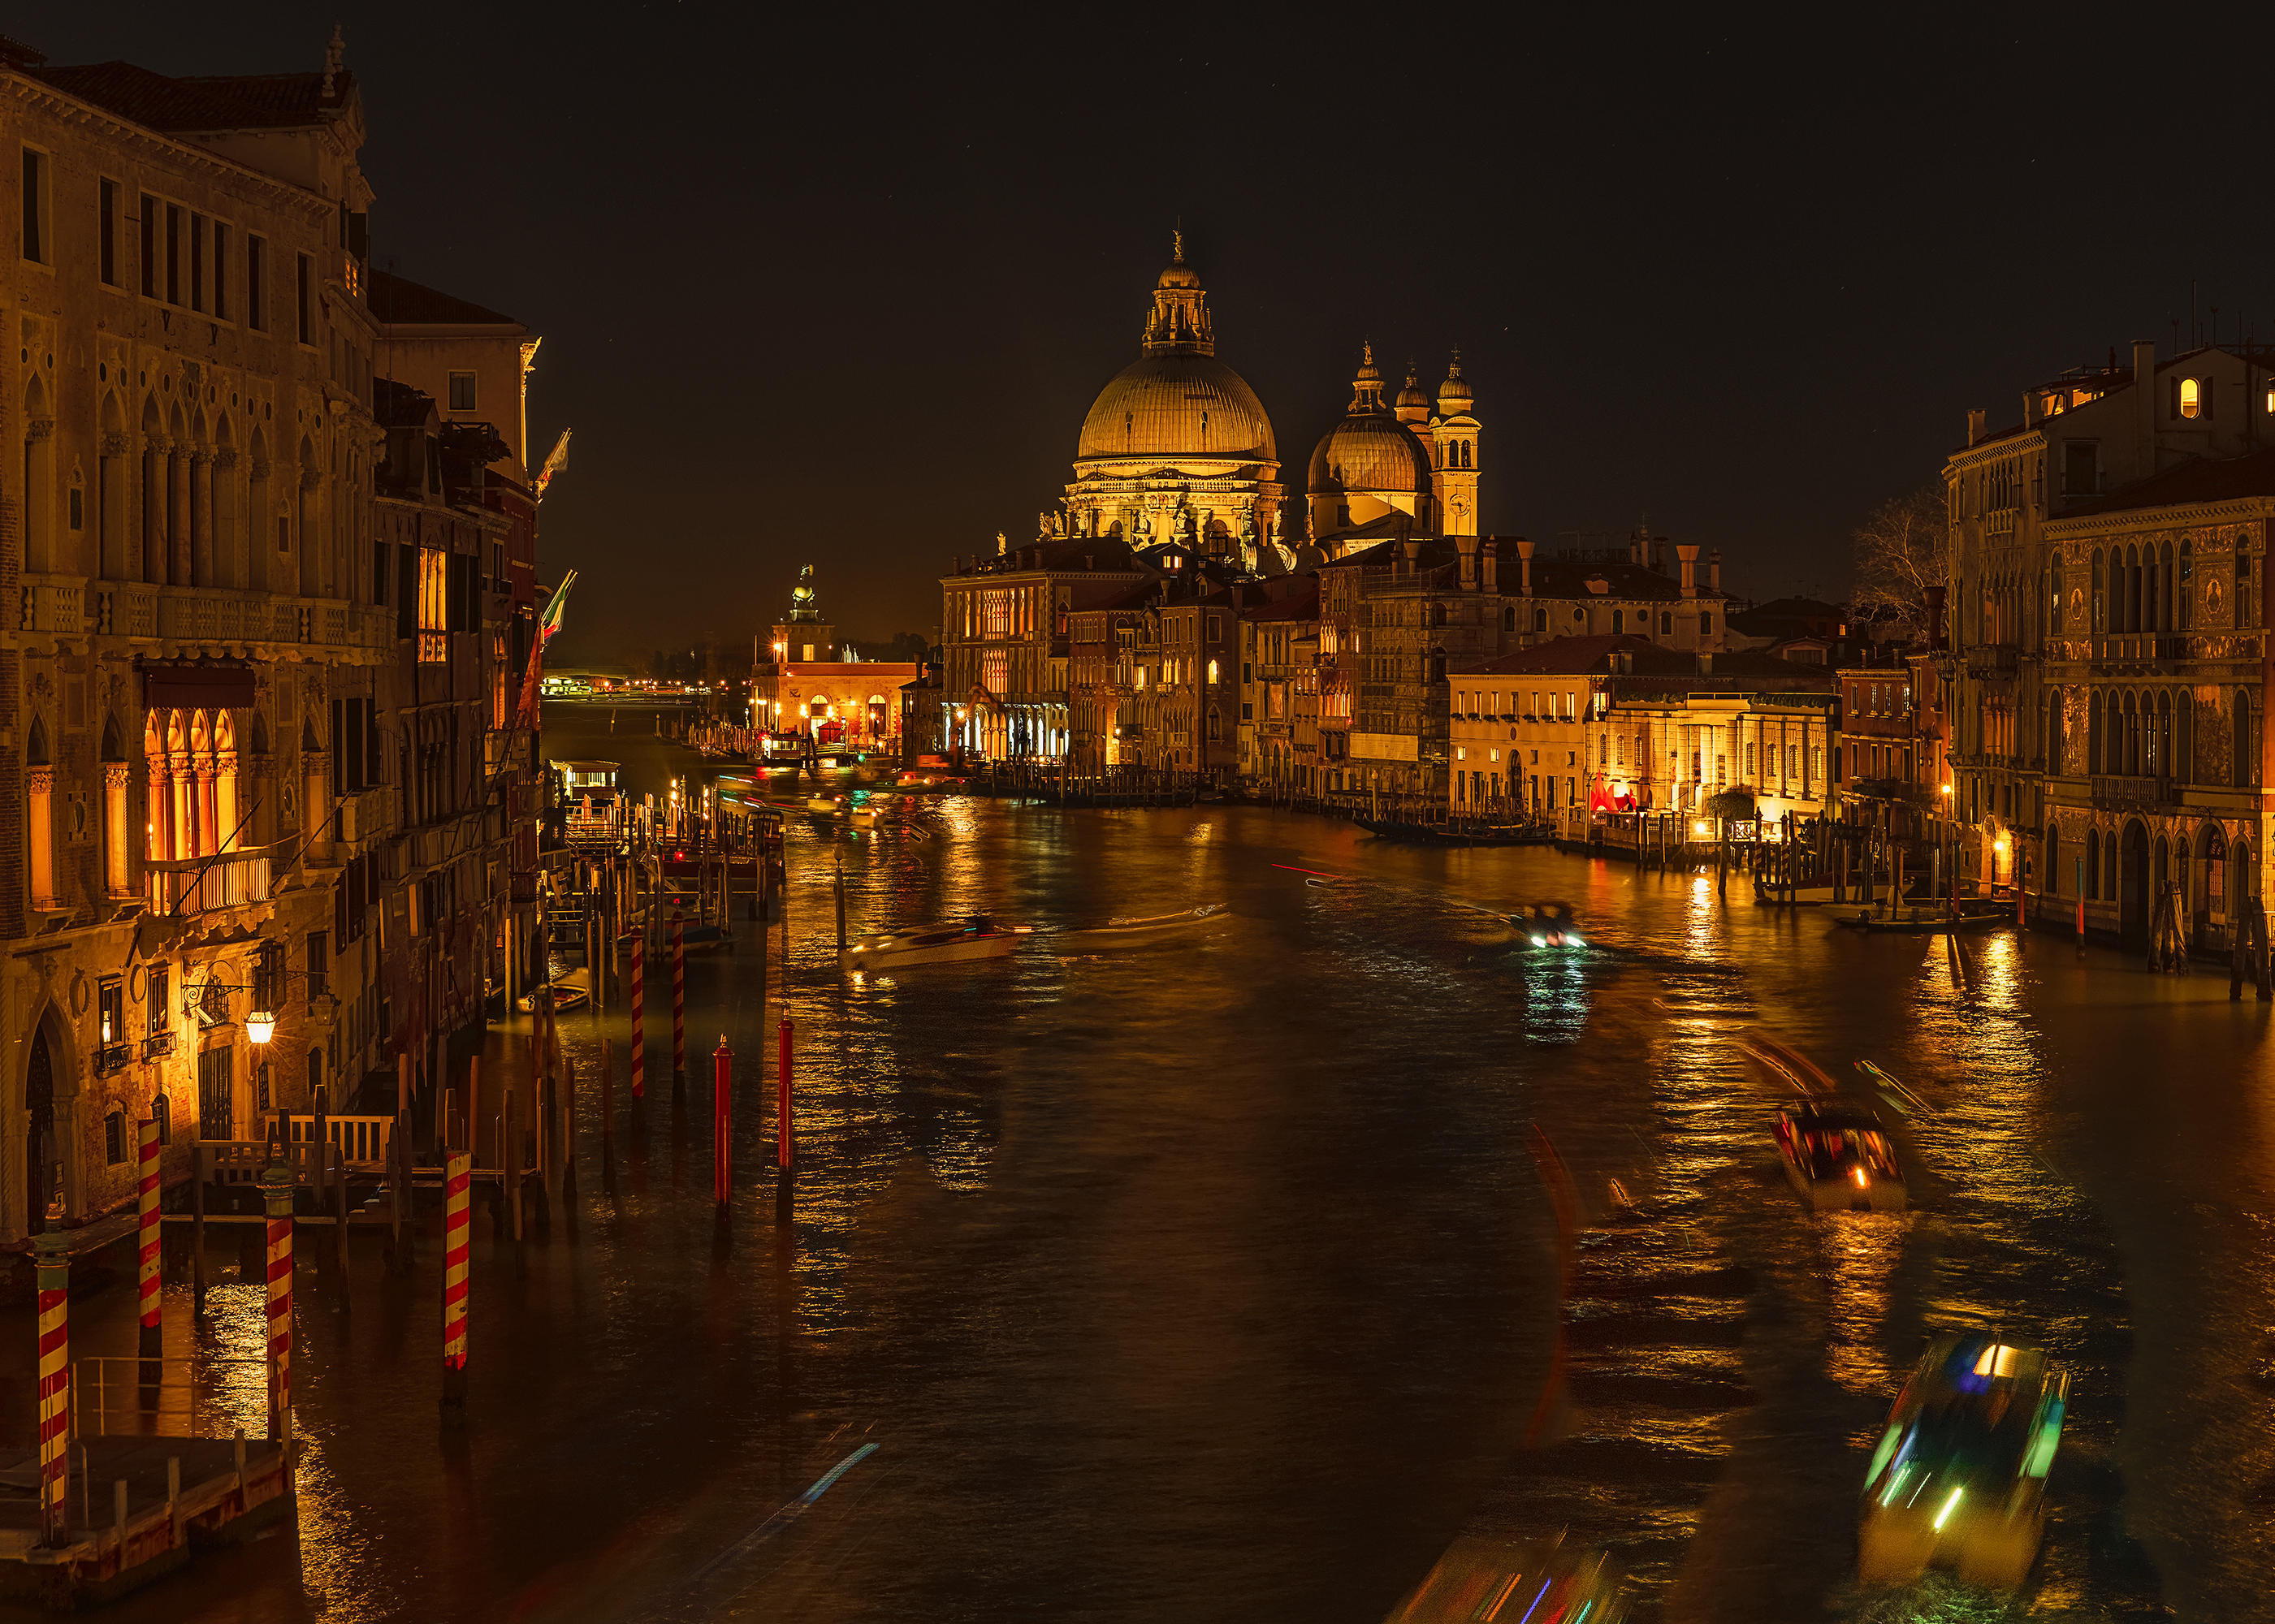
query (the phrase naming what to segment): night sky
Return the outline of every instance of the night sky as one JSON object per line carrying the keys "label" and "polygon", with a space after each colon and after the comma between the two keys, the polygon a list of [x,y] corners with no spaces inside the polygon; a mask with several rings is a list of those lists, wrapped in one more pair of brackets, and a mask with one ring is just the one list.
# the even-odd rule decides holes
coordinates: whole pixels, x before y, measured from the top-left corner
{"label": "night sky", "polygon": [[1652,529],[1724,549],[1727,586],[1752,596],[1844,589],[1848,533],[1867,508],[1931,476],[1974,404],[2014,421],[2024,385],[2147,336],[2169,352],[2190,323],[2259,319],[2273,339],[2264,94],[2220,81],[2217,65],[2264,45],[2207,26],[2186,64],[2153,62],[2088,18],[1912,20],[1883,37],[1614,13],[1510,26],[1474,5],[1275,12],[1263,26],[1145,7],[1108,12],[762,7],[276,6],[17,5],[5,26],[64,63],[120,57],[181,75],[317,68],[335,15],[366,97],[377,262],[523,319],[546,336],[530,405],[535,454],[574,424],[572,464],[546,506],[542,572],[583,571],[560,654],[594,659],[747,631],[781,610],[799,563],[817,564],[825,610],[851,636],[933,628],[947,559],[1025,537],[1062,487],[1088,402],[1129,359],[1176,220],[1209,289],[1221,357],[1248,377],[1274,419],[1286,482],[1299,491],[1312,443],[1343,408],[1362,337],[1394,382],[1410,354],[1432,390],[1455,344],[1478,395],[1485,528],[1498,534]]}

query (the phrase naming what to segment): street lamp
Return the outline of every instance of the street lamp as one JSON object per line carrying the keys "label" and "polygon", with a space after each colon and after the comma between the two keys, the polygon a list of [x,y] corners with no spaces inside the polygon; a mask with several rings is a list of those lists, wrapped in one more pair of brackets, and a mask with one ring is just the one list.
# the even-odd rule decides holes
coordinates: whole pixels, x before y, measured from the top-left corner
{"label": "street lamp", "polygon": [[246,1030],[250,1041],[257,1046],[264,1046],[271,1040],[275,1027],[275,1015],[268,1010],[264,1009],[250,1012],[246,1022]]}

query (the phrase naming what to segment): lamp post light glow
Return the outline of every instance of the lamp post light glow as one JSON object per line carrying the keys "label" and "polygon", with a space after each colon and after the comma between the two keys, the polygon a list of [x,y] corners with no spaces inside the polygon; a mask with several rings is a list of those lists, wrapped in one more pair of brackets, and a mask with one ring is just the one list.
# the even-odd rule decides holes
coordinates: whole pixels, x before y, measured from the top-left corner
{"label": "lamp post light glow", "polygon": [[248,1038],[255,1046],[263,1046],[270,1041],[274,1033],[275,1017],[272,1012],[264,1009],[252,1011],[246,1017],[246,1027]]}

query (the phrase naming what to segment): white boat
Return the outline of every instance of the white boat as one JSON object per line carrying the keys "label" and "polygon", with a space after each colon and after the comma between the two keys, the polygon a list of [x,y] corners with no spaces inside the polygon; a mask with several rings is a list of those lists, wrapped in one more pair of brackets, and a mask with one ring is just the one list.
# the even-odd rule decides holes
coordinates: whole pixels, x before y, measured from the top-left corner
{"label": "white boat", "polygon": [[854,938],[841,955],[841,969],[856,971],[881,971],[917,964],[960,962],[1003,956],[1032,933],[1032,926],[1000,925],[985,916],[973,916],[959,923],[937,923],[896,933]]}
{"label": "white boat", "polygon": [[839,797],[815,796],[808,798],[805,805],[808,812],[816,816],[828,817],[835,817],[842,810],[841,801]]}
{"label": "white boat", "polygon": [[1062,931],[1057,935],[1077,950],[1104,950],[1144,945],[1186,934],[1228,915],[1225,905],[1213,903],[1182,912],[1145,918],[1111,919],[1104,925]]}
{"label": "white boat", "polygon": [[854,827],[874,831],[879,827],[881,814],[876,808],[868,806],[854,808],[849,814],[849,820]]}

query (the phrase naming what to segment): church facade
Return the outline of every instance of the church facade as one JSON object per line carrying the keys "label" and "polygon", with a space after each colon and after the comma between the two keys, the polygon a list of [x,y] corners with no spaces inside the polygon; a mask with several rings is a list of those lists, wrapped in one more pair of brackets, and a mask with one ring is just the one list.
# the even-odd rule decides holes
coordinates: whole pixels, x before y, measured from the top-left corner
{"label": "church facade", "polygon": [[[1313,446],[1299,494],[1286,487],[1272,421],[1247,381],[1219,356],[1207,296],[1180,242],[1153,288],[1138,356],[1106,383],[1084,419],[1061,510],[1042,517],[1036,541],[958,560],[942,585],[942,684],[936,744],[980,759],[1069,759],[1077,772],[1124,768],[1217,782],[1276,775],[1290,791],[1443,798],[1448,782],[1447,667],[1591,631],[1633,635],[1686,653],[1724,646],[1719,571],[1698,579],[1697,547],[1682,547],[1680,581],[1666,568],[1659,538],[1618,558],[1540,554],[1525,540],[1485,537],[1479,520],[1482,426],[1457,351],[1432,397],[1412,366],[1392,392],[1365,345],[1345,411]],[[1301,647],[1312,669],[1258,676],[1265,625],[1301,598],[1308,634],[1291,640],[1274,621],[1270,646]],[[1300,694],[1306,720],[1299,749],[1291,709]]]}

